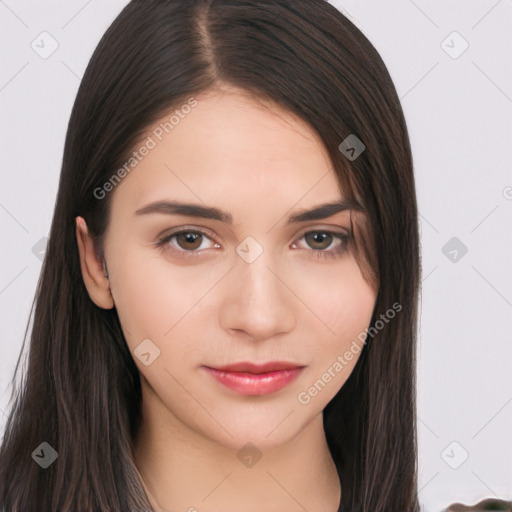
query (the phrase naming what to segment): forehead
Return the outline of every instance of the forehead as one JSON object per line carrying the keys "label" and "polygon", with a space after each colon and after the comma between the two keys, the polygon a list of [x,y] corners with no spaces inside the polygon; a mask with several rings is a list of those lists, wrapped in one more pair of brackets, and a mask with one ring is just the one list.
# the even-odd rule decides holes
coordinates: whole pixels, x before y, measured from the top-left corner
{"label": "forehead", "polygon": [[228,202],[246,206],[264,203],[267,208],[273,203],[283,204],[289,208],[307,196],[315,203],[316,199],[335,199],[340,197],[337,180],[331,165],[329,156],[318,135],[301,119],[280,107],[270,103],[265,103],[237,90],[209,91],[196,97],[197,104],[169,121],[176,107],[151,126],[134,150],[145,144],[151,148],[122,181],[115,192],[113,202],[127,206],[133,211],[151,201],[173,197],[200,200],[208,204]]}

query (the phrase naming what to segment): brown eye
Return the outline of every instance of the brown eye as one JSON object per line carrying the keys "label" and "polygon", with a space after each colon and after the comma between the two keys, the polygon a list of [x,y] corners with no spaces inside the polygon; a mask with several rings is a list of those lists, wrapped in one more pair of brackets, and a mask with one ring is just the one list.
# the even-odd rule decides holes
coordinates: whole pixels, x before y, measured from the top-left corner
{"label": "brown eye", "polygon": [[181,248],[187,250],[194,250],[199,248],[202,242],[202,236],[200,233],[188,232],[183,232],[175,235],[176,241]]}
{"label": "brown eye", "polygon": [[348,250],[350,237],[350,233],[335,232],[327,230],[317,230],[304,233],[300,238],[301,242],[300,244],[294,242],[294,248],[308,249],[308,254],[315,258],[335,258],[343,256]]}
{"label": "brown eye", "polygon": [[312,249],[320,250],[324,250],[328,248],[332,244],[333,238],[333,234],[328,232],[311,232],[304,235],[305,240]]}
{"label": "brown eye", "polygon": [[204,255],[204,251],[216,248],[220,248],[220,245],[214,241],[210,235],[198,230],[185,228],[160,238],[156,244],[157,247],[177,257],[191,257]]}

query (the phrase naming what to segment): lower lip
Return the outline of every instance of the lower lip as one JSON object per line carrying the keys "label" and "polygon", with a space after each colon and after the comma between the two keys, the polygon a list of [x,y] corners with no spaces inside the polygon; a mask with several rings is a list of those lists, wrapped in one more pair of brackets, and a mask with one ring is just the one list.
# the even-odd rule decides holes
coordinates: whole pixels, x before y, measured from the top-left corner
{"label": "lower lip", "polygon": [[261,395],[273,393],[285,387],[297,377],[304,367],[300,367],[293,369],[269,372],[262,374],[256,374],[237,372],[222,371],[206,367],[204,368],[219,382],[228,388],[241,394],[248,395]]}

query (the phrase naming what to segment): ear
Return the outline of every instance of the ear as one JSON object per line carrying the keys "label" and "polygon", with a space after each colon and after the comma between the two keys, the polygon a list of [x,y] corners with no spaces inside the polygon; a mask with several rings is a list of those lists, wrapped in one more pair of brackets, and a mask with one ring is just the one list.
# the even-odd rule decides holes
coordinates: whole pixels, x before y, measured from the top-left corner
{"label": "ear", "polygon": [[111,294],[109,282],[106,276],[103,264],[103,260],[98,259],[96,253],[93,240],[88,233],[86,222],[82,217],[76,217],[76,234],[78,246],[82,276],[89,295],[92,301],[99,307],[105,309],[112,309],[115,305]]}

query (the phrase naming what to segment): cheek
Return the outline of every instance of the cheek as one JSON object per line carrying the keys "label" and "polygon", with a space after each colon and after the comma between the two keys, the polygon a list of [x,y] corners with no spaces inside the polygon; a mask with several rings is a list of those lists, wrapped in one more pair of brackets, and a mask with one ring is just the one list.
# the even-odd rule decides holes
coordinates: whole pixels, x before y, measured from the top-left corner
{"label": "cheek", "polygon": [[133,248],[129,256],[117,260],[114,286],[115,292],[115,304],[127,342],[132,352],[145,339],[151,339],[162,352],[187,350],[194,346],[193,340],[194,332],[200,331],[204,320],[203,308],[208,301],[208,295],[222,276],[223,268],[207,269],[203,266],[199,266],[195,269],[191,266],[185,267],[171,264],[161,254],[148,255],[147,249]]}
{"label": "cheek", "polygon": [[314,314],[313,318],[322,326],[323,339],[328,340],[335,345],[365,329],[370,321],[376,298],[376,292],[364,279],[356,262],[351,259],[347,259],[338,266],[327,267],[318,267],[309,272],[307,280],[302,279],[301,298],[304,303]]}
{"label": "cheek", "polygon": [[[317,316],[307,315],[311,320],[305,328],[308,332],[308,343],[307,352],[310,356],[310,368],[300,385],[300,392],[297,397],[299,403],[313,408],[317,413],[323,409],[343,386],[354,368],[360,356],[364,343],[361,335],[368,326],[373,312],[377,293],[363,278],[356,263],[346,262],[346,265],[340,265],[337,272],[331,272],[329,277],[316,275],[316,294],[312,288],[303,289],[304,296],[308,298],[310,308]],[[316,317],[321,319],[321,324]]]}
{"label": "cheek", "polygon": [[[123,256],[116,259],[116,273],[112,282],[116,307],[131,353],[145,339],[149,338],[163,351],[195,350],[194,336],[200,336],[202,327],[212,321],[212,315],[220,315],[211,298],[216,294],[215,284],[219,282],[226,270],[222,265],[209,267],[207,273],[201,264],[197,268],[172,265],[161,254],[148,256],[147,249],[132,247],[130,251],[126,250]],[[375,293],[365,281],[354,259],[348,257],[336,264],[308,264],[306,270],[301,264],[291,265],[281,271],[283,279],[299,300],[292,298],[289,307],[293,307],[298,321],[297,328],[303,330],[304,337],[309,340],[310,348],[324,362],[326,355],[350,345],[353,339],[368,326],[374,306]],[[218,296],[214,302],[223,303]]]}
{"label": "cheek", "polygon": [[117,260],[116,271],[112,284],[116,309],[126,335],[127,342],[132,350],[145,338],[153,339],[159,345],[164,336],[172,327],[175,321],[174,317],[180,312],[175,310],[183,308],[183,297],[182,288],[171,275],[163,275],[156,264],[156,259],[148,258],[145,253],[138,254],[137,249],[133,249],[129,256]]}

